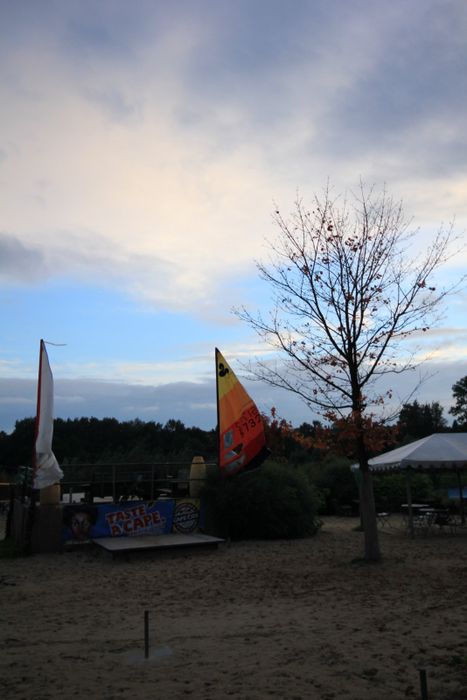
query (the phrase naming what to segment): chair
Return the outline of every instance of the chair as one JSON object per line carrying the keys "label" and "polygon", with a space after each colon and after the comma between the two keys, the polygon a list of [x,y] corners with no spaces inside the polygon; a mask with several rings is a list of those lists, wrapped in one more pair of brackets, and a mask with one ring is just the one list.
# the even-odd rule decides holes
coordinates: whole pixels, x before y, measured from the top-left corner
{"label": "chair", "polygon": [[413,516],[413,522],[414,532],[420,532],[426,536],[431,530],[433,526],[434,522],[433,514],[429,511],[420,510],[417,514]]}
{"label": "chair", "polygon": [[450,514],[446,511],[447,512],[440,512],[436,513],[434,520],[434,524],[438,526],[441,532],[442,531],[444,527],[450,527],[451,522],[451,518]]}
{"label": "chair", "polygon": [[377,521],[381,528],[387,527],[391,527],[390,520],[389,522],[390,513],[388,512],[378,512],[377,515]]}

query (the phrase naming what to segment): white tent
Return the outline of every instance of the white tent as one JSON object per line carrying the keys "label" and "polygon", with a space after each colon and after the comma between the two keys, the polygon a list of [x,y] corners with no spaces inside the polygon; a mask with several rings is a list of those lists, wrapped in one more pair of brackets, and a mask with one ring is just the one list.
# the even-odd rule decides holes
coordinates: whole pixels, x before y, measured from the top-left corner
{"label": "white tent", "polygon": [[[411,443],[382,454],[369,460],[370,471],[374,474],[398,471],[407,473],[407,497],[409,517],[409,527],[412,537],[414,533],[410,476],[413,470],[449,471],[457,472],[462,520],[465,523],[463,493],[460,472],[467,469],[467,433],[436,433]],[[353,465],[352,470],[358,469],[358,465]]]}
{"label": "white tent", "polygon": [[382,471],[400,471],[409,468],[427,470],[447,470],[452,471],[467,470],[467,433],[436,433],[368,460],[372,474]]}

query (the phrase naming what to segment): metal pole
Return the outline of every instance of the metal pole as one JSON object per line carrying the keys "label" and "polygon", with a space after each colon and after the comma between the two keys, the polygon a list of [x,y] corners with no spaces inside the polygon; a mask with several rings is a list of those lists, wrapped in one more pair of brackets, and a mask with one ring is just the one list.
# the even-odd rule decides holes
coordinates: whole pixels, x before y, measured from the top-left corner
{"label": "metal pole", "polygon": [[149,657],[149,611],[145,611],[144,614],[144,638],[145,658],[148,659]]}
{"label": "metal pole", "polygon": [[414,532],[413,513],[412,504],[411,481],[411,473],[410,468],[407,468],[406,477],[407,500],[408,508],[408,516],[410,537],[413,539],[414,537]]}
{"label": "metal pole", "polygon": [[463,485],[462,480],[461,473],[458,469],[457,471],[457,475],[459,492],[459,498],[460,512],[462,525],[466,524],[465,523],[465,513],[463,493]]}
{"label": "metal pole", "polygon": [[428,700],[427,678],[427,675],[426,670],[422,669],[419,670],[420,680],[421,700]]}
{"label": "metal pole", "polygon": [[116,503],[116,466],[114,463],[112,466],[112,493],[113,503]]}

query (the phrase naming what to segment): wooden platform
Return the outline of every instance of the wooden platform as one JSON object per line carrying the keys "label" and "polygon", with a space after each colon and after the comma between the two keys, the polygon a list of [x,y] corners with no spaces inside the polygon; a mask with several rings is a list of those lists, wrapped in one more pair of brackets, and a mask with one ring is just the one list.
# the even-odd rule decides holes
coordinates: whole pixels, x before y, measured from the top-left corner
{"label": "wooden platform", "polygon": [[114,556],[120,554],[126,554],[138,551],[161,550],[165,550],[177,548],[190,548],[194,547],[215,548],[225,540],[200,533],[194,533],[188,535],[173,533],[164,535],[149,535],[129,537],[112,537],[96,538],[91,541]]}

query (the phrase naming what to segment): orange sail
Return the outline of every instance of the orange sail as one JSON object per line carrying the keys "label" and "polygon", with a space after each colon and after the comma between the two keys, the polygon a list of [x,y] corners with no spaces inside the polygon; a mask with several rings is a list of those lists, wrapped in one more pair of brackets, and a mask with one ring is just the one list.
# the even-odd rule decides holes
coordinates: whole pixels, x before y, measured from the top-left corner
{"label": "orange sail", "polygon": [[216,373],[219,437],[219,470],[225,475],[232,475],[244,470],[250,470],[259,466],[269,454],[265,444],[265,437],[262,419],[256,406],[217,347],[215,351],[216,361]]}

